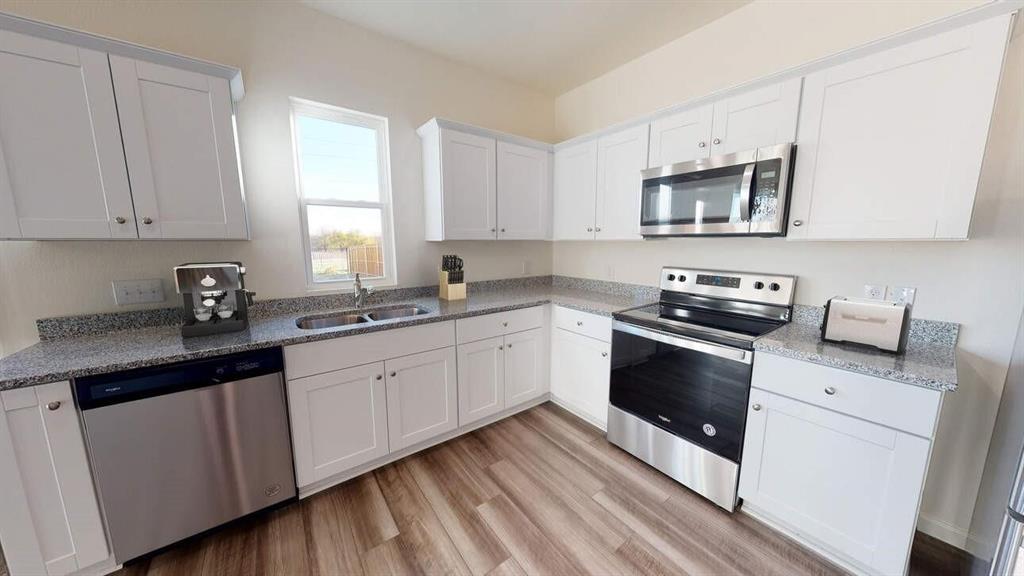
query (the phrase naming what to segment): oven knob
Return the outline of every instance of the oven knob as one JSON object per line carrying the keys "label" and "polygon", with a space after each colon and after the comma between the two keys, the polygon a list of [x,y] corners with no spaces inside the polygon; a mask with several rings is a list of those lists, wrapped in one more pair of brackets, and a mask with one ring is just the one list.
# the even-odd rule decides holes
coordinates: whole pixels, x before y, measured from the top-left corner
{"label": "oven knob", "polygon": [[760,281],[756,281],[753,285],[754,289],[759,290],[763,289],[764,287],[764,283]]}
{"label": "oven knob", "polygon": [[686,276],[682,275],[681,274],[678,278],[679,281],[682,282],[686,282]]}
{"label": "oven knob", "polygon": [[782,287],[777,283],[774,282],[769,285],[769,289],[772,291],[779,291]]}
{"label": "oven knob", "polygon": [[676,278],[677,277],[673,274],[669,274],[666,278],[670,281],[674,281]]}

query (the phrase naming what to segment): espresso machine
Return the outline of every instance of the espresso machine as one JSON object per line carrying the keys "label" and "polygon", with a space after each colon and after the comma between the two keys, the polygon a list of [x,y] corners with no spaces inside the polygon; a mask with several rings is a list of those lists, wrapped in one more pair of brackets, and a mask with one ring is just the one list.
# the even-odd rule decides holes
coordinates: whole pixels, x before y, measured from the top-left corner
{"label": "espresso machine", "polygon": [[220,263],[187,263],[174,268],[176,289],[181,296],[182,335],[186,337],[207,335],[248,329],[248,307],[252,302],[253,292],[245,289],[243,277],[247,269],[239,262]]}

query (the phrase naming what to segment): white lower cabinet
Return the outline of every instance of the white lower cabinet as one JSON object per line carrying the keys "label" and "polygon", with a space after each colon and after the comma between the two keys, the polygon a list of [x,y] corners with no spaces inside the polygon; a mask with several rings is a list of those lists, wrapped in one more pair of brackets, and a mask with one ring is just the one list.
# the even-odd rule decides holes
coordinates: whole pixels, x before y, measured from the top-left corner
{"label": "white lower cabinet", "polygon": [[308,485],[388,454],[388,436],[384,361],[288,381],[288,393],[297,481],[300,486]]}
{"label": "white lower cabinet", "polygon": [[461,425],[498,413],[505,407],[505,400],[504,338],[498,337],[458,345],[459,421]]}
{"label": "white lower cabinet", "polygon": [[603,429],[606,429],[609,393],[610,361],[610,343],[599,340],[560,328],[554,328],[552,332],[551,361],[551,395],[556,401],[575,413]]}
{"label": "white lower cabinet", "polygon": [[548,391],[548,357],[549,348],[544,329],[538,328],[531,330],[509,335],[504,338],[505,345],[504,354],[504,407],[511,407],[539,396]]}
{"label": "white lower cabinet", "polygon": [[0,538],[10,575],[17,576],[24,574],[55,576],[72,573],[109,559],[109,552],[85,449],[84,439],[69,382],[54,383],[2,392],[3,413],[0,417],[0,508]]}
{"label": "white lower cabinet", "polygon": [[458,414],[456,360],[456,351],[453,346],[385,361],[387,397],[389,444],[392,453],[459,427]]}
{"label": "white lower cabinet", "polygon": [[[929,439],[839,411],[844,393],[856,393],[849,376],[889,384],[894,391],[909,385],[862,376],[802,362],[765,355],[755,357],[754,384],[750,395],[739,486],[745,509],[768,520],[854,572],[869,574],[902,574],[906,572],[931,446]],[[798,394],[808,375],[799,365],[809,365],[818,373],[813,382],[825,390],[822,401],[802,401],[757,387],[769,379],[771,387],[788,386]],[[769,368],[759,370],[758,359],[772,358]],[[938,405],[925,405],[919,409],[938,412]],[[879,405],[891,402],[883,396],[875,399]],[[840,402],[830,405],[832,398]]]}

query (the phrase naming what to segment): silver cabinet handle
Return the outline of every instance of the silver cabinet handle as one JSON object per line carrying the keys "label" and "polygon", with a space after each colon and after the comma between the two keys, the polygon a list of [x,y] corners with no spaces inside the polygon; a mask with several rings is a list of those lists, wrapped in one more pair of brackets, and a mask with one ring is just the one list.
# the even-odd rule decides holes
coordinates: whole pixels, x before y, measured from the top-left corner
{"label": "silver cabinet handle", "polygon": [[511,343],[504,345],[509,349],[513,348]]}
{"label": "silver cabinet handle", "polygon": [[142,220],[145,225],[151,225],[153,222],[152,218],[148,217],[144,217]]}
{"label": "silver cabinet handle", "polygon": [[716,145],[721,144],[721,140],[718,138],[714,138],[712,142],[712,143]]}
{"label": "silver cabinet handle", "polygon": [[390,377],[395,377],[397,376],[397,372],[394,371],[389,374]]}
{"label": "silver cabinet handle", "polygon": [[587,230],[589,232],[593,232],[593,228],[592,227],[588,227]]}
{"label": "silver cabinet handle", "polygon": [[752,405],[752,410],[756,411],[760,411],[762,407],[761,404],[756,403]]}
{"label": "silver cabinet handle", "polygon": [[606,351],[605,351],[601,353],[602,357],[606,357],[608,356],[608,352]]}
{"label": "silver cabinet handle", "polygon": [[505,233],[506,231],[506,229],[501,227],[500,232]]}
{"label": "silver cabinet handle", "polygon": [[501,345],[499,345],[498,348],[499,351],[503,350],[503,346]]}
{"label": "silver cabinet handle", "polygon": [[802,225],[804,221],[800,220],[794,220],[792,224],[793,224],[794,227],[798,227]]}
{"label": "silver cabinet handle", "polygon": [[836,390],[833,386],[829,386],[824,389],[824,392],[828,395],[834,395],[836,394]]}
{"label": "silver cabinet handle", "polygon": [[577,321],[576,325],[581,327],[583,324],[583,322],[581,321]]}
{"label": "silver cabinet handle", "polygon": [[57,410],[61,407],[62,403],[59,401],[51,401],[46,405],[49,411],[55,411]]}
{"label": "silver cabinet handle", "polygon": [[496,229],[495,228],[491,228],[490,230],[492,233],[496,232]]}
{"label": "silver cabinet handle", "polygon": [[383,379],[383,375],[379,374],[377,375],[376,375],[375,379],[378,380],[378,381]]}
{"label": "silver cabinet handle", "polygon": [[122,216],[118,216],[114,219],[117,224],[124,224],[126,223],[126,219]]}
{"label": "silver cabinet handle", "polygon": [[597,232],[601,232],[601,228],[600,227],[596,227],[595,230]]}
{"label": "silver cabinet handle", "polygon": [[503,322],[502,325],[503,327],[507,327],[508,326],[508,322]]}
{"label": "silver cabinet handle", "polygon": [[703,148],[706,147],[706,142],[702,141],[699,141],[697,145],[699,148]]}

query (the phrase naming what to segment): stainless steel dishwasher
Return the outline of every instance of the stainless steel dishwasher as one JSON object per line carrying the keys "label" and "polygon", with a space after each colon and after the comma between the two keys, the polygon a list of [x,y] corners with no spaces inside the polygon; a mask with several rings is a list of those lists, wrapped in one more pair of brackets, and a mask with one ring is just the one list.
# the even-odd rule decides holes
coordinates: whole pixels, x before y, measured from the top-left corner
{"label": "stainless steel dishwasher", "polygon": [[115,558],[122,563],[247,514],[296,497],[296,491],[280,349],[272,349],[77,379],[75,383],[77,401],[82,411],[92,466]]}

